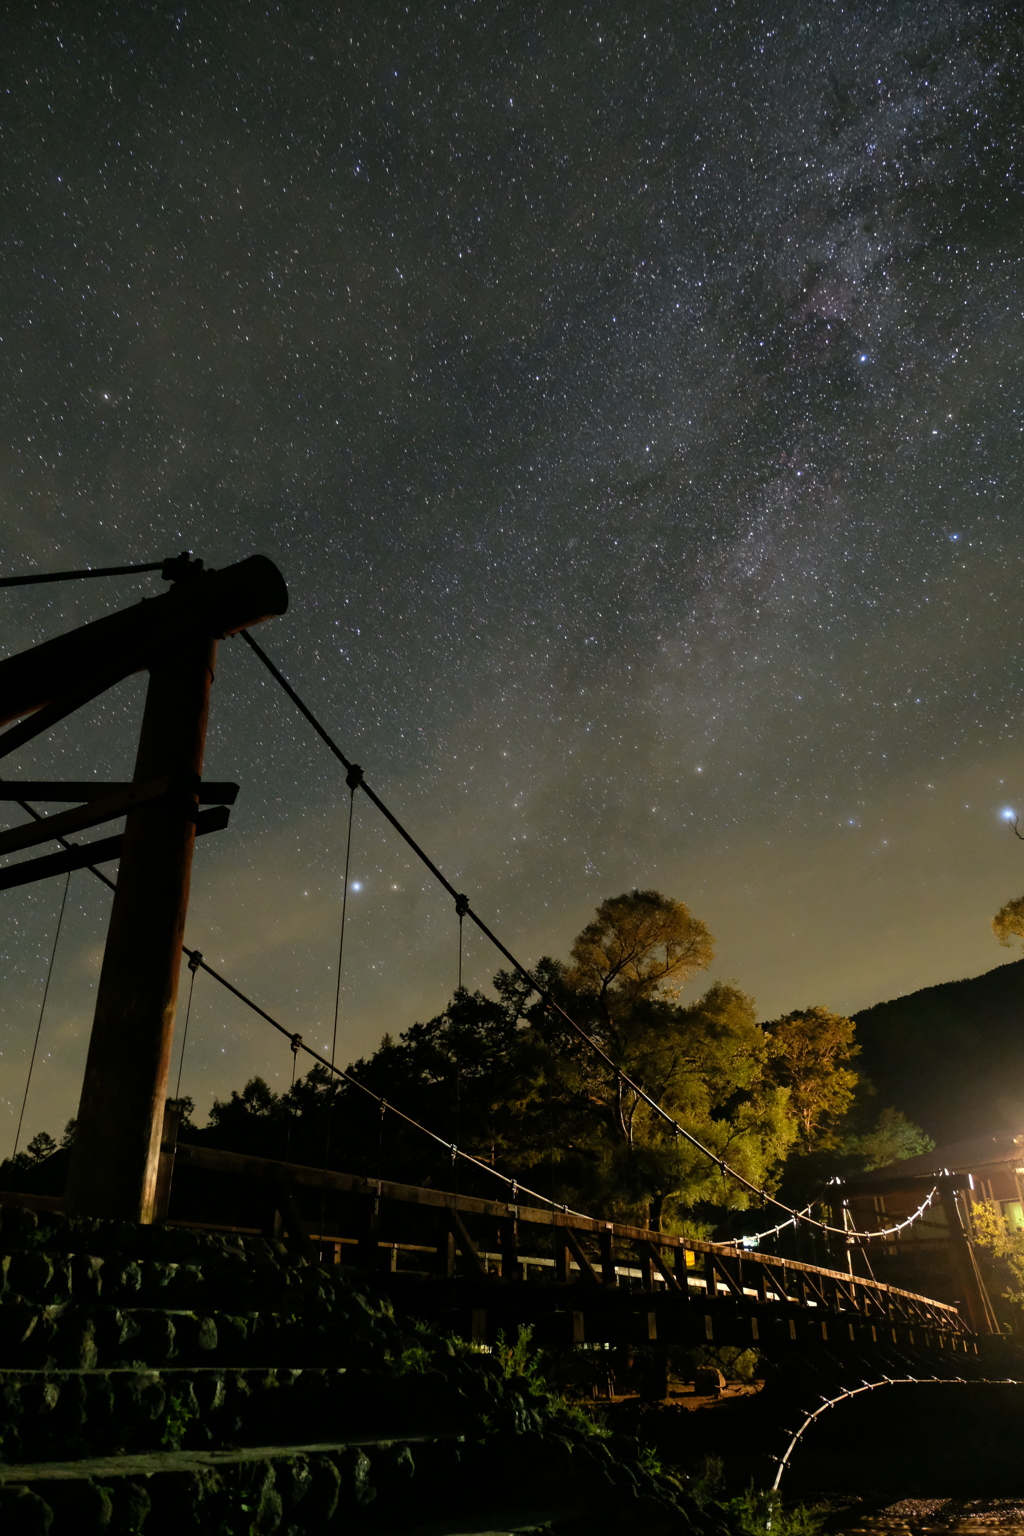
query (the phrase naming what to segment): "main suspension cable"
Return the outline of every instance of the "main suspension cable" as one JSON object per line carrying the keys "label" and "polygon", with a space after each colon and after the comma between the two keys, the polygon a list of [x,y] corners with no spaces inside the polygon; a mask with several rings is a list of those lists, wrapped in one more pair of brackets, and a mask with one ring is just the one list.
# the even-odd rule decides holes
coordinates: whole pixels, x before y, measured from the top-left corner
{"label": "main suspension cable", "polygon": [[11,587],[71,580],[150,572],[162,569],[164,561],[123,566],[52,573],[42,573],[0,578],[0,587]]}
{"label": "main suspension cable", "polygon": [[172,580],[182,573],[183,564],[187,567],[189,551],[179,557],[150,562],[81,570],[45,573],[34,573],[0,578],[0,587],[12,587],[75,580],[146,573],[159,570],[166,580]]}
{"label": "main suspension cable", "polygon": [[[385,1111],[392,1114],[442,1147],[451,1155],[459,1158],[502,1182],[511,1189],[514,1200],[521,1192],[560,1212],[580,1216],[586,1215],[529,1188],[517,1179],[502,1173],[436,1133],[375,1092],[347,1071],[331,1063],[328,1057],[311,1047],[301,1036],[293,1033],[214,969],[200,955],[198,965],[242,1002],[279,1032],[289,1038],[297,1049],[303,1051],[342,1080],[366,1095]],[[200,952],[192,952],[183,946],[183,953],[190,956]]]}
{"label": "main suspension cable", "polygon": [[474,910],[465,895],[458,891],[366,781],[363,769],[350,761],[325,728],[248,630],[242,630],[241,636],[345,769],[457,904],[460,914],[468,917],[539,997],[543,1005],[560,1018],[568,1027],[649,1109],[743,1189],[763,1203],[783,1212],[796,1225],[804,1224],[819,1231],[866,1240],[887,1237],[902,1229],[908,1222],[884,1230],[853,1232],[800,1212],[755,1184],[703,1143],[619,1066],[604,1049],[557,1001],[522,962],[512,953]]}

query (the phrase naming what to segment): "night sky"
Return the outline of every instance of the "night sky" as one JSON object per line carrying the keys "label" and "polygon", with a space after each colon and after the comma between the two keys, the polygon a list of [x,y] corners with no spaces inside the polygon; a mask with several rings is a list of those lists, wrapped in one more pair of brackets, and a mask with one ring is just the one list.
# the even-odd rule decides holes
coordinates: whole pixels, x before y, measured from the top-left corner
{"label": "night sky", "polygon": [[[1020,611],[1024,404],[1023,42],[1017,6],[923,3],[691,4],[133,4],[5,6],[0,56],[1,567],[4,574],[162,558],[189,547],[214,567],[262,551],[286,574],[292,608],[257,636],[442,867],[523,959],[564,954],[601,898],[651,885],[688,902],[719,940],[712,971],[753,993],[762,1018],[818,1002],[843,1011],[1008,960],[990,935],[991,913],[1024,888],[1024,855],[999,813],[1024,804]],[[243,786],[230,828],[197,846],[188,941],[291,1028],[324,1045],[333,1013],[347,791],[334,763],[238,639],[220,649],[206,772]],[[346,1060],[444,1005],[458,977],[455,912],[366,803],[357,802],[339,1053]],[[110,897],[83,871],[73,875],[25,1127],[57,1131],[75,1108]],[[10,1151],[64,880],[0,894],[0,1153]],[[292,1071],[288,1047],[202,975],[196,984],[182,1087],[201,1108],[257,1070],[282,1087]],[[7,776],[129,776],[144,680],[135,679],[2,766]],[[162,587],[152,577],[0,591],[0,650],[6,655]],[[485,985],[497,962],[467,935],[465,980]]]}

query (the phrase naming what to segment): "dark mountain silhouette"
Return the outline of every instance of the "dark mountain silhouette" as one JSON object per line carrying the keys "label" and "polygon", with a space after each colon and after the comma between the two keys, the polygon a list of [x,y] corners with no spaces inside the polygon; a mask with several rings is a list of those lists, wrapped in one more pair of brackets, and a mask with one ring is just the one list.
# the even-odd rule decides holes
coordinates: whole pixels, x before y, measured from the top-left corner
{"label": "dark mountain silhouette", "polygon": [[1024,1133],[1024,959],[1000,966],[980,976],[936,985],[875,1005],[854,1015],[861,1054],[856,1064],[877,1088],[877,1104],[898,1107],[940,1144],[979,1134]]}

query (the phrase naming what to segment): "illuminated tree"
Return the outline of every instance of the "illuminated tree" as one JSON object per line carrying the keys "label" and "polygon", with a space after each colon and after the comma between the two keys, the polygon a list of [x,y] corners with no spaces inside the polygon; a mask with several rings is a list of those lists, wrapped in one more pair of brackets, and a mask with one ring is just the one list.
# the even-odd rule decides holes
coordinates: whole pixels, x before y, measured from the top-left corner
{"label": "illuminated tree", "polygon": [[653,890],[635,890],[602,902],[593,921],[582,930],[571,948],[572,965],[567,978],[572,989],[596,994],[603,1013],[610,1023],[618,1003],[632,1004],[652,997],[675,998],[684,983],[714,958],[714,940],[701,920],[693,917],[686,905]]}
{"label": "illuminated tree", "polygon": [[696,1205],[743,1207],[748,1197],[648,1104],[645,1094],[661,1105],[692,1134],[758,1184],[773,1181],[795,1135],[787,1090],[767,1078],[768,1043],[756,1020],[753,1002],[735,987],[716,983],[702,999],[682,1008],[675,1001],[683,984],[713,959],[713,940],[705,925],[684,904],[653,890],[636,890],[604,901],[572,945],[570,966],[554,970],[555,989],[569,1014],[596,1040],[613,1064],[602,1061],[549,1012],[538,1006],[530,1011],[531,1029],[546,1049],[545,1092],[560,1104],[564,1175],[582,1199],[625,1218],[678,1223]]}
{"label": "illuminated tree", "polygon": [[773,1045],[769,1073],[778,1085],[789,1089],[791,1111],[798,1122],[803,1151],[822,1150],[834,1144],[838,1123],[851,1107],[858,1080],[857,1073],[844,1065],[860,1052],[854,1041],[855,1022],[819,1006],[796,1011],[763,1026]]}
{"label": "illuminated tree", "polygon": [[1024,943],[1024,896],[1007,902],[994,916],[991,924],[994,935],[1003,946],[1010,947],[1014,938],[1019,939]]}

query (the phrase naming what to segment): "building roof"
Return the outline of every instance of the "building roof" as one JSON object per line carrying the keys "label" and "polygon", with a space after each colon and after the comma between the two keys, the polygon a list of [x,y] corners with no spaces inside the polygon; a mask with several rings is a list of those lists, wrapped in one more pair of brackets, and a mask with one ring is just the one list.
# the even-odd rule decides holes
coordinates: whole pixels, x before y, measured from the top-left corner
{"label": "building roof", "polygon": [[1024,1135],[1005,1135],[977,1136],[937,1146],[931,1151],[886,1165],[862,1176],[857,1182],[883,1181],[898,1176],[926,1176],[946,1171],[953,1173],[968,1173],[981,1172],[990,1167],[1011,1164],[1024,1166]]}

